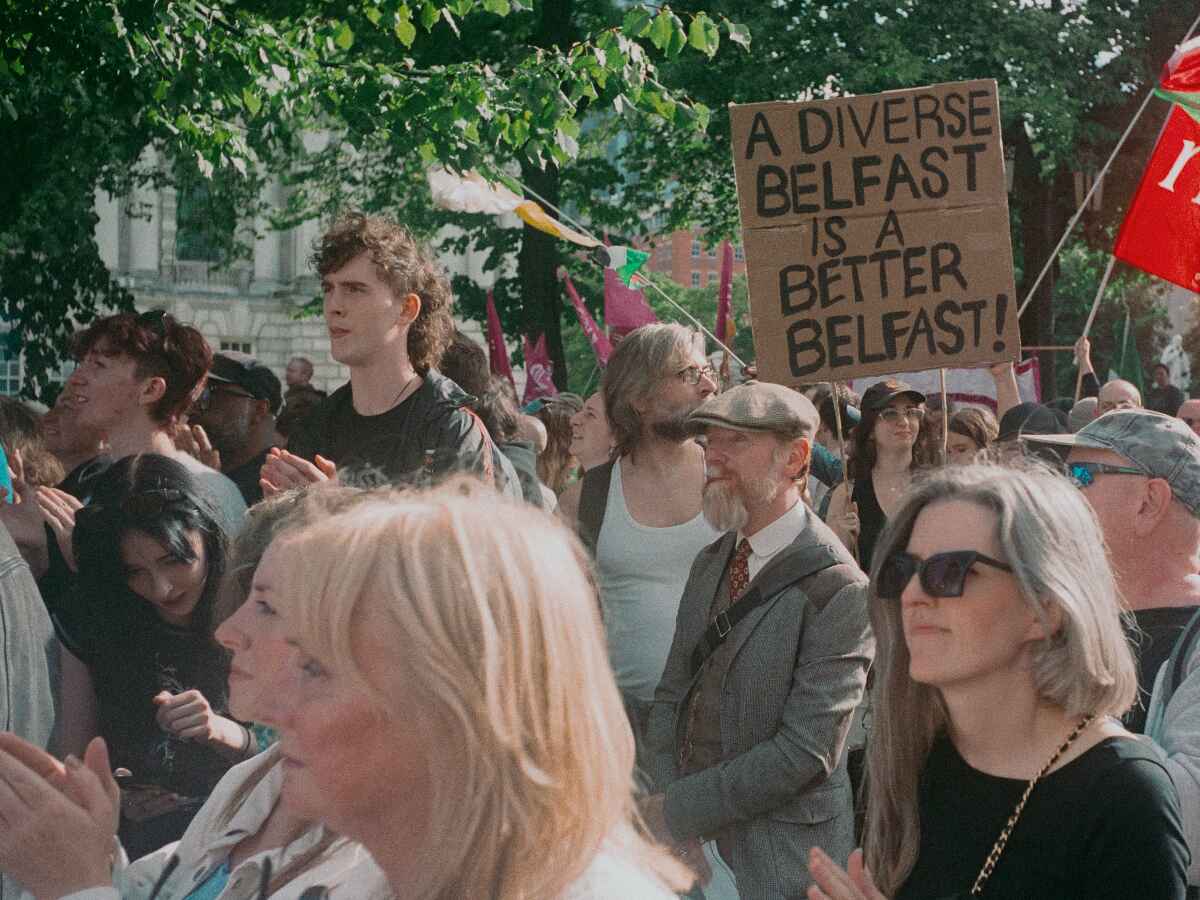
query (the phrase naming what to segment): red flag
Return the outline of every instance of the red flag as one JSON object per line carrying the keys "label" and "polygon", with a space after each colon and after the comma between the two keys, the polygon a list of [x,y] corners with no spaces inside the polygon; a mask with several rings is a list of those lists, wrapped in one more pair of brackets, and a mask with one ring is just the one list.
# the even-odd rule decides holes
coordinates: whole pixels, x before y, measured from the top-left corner
{"label": "red flag", "polygon": [[526,377],[525,391],[522,403],[525,404],[540,397],[557,396],[558,392],[552,380],[553,366],[548,354],[544,332],[535,343],[531,343],[527,335],[524,339],[524,350]]}
{"label": "red flag", "polygon": [[1200,187],[1200,124],[1179,107],[1175,106],[1160,137],[1120,230],[1113,253],[1116,257],[1150,273],[1192,291],[1200,291]]}
{"label": "red flag", "polygon": [[722,257],[719,281],[718,304],[715,332],[717,339],[727,344],[731,341],[737,330],[732,311],[732,283],[734,252],[732,245],[728,240],[722,243]]}
{"label": "red flag", "polygon": [[606,366],[613,349],[608,339],[599,328],[583,302],[569,276],[563,273],[565,287],[574,307],[583,330],[590,342],[601,367]]}
{"label": "red flag", "polygon": [[618,334],[625,334],[643,325],[659,321],[647,303],[642,292],[625,286],[615,271],[609,268],[604,269],[604,285],[605,295],[604,316],[607,326]]}
{"label": "red flag", "polygon": [[487,293],[487,339],[490,370],[492,374],[504,376],[515,386],[506,346],[497,311],[494,302],[493,294],[490,289]]}

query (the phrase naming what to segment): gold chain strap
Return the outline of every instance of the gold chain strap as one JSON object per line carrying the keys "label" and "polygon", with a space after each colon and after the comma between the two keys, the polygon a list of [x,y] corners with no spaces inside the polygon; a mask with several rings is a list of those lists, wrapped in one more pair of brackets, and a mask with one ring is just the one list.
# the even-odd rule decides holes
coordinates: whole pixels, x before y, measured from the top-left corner
{"label": "gold chain strap", "polygon": [[1011,834],[1036,784],[1053,766],[1082,732],[1094,719],[1094,714],[1085,716],[1037,774],[1030,780],[1016,806],[988,855],[970,891],[971,896],[981,895],[984,886],[990,877],[1005,848]]}

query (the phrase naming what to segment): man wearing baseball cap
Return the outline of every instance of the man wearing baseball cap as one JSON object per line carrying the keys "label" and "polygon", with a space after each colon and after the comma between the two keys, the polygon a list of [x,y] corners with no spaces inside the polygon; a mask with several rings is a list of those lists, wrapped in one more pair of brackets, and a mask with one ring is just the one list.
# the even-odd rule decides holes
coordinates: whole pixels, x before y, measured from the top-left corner
{"label": "man wearing baseball cap", "polygon": [[807,472],[818,416],[809,399],[780,385],[748,382],[707,399],[689,416],[688,425],[705,447],[704,516],[725,535],[699,553],[685,586],[667,664],[655,695],[647,733],[651,772],[658,791],[644,802],[646,822],[662,840],[684,847],[694,861],[701,844],[713,877],[704,896],[748,900],[802,896],[810,883],[807,861],[811,846],[832,847],[835,858],[847,858],[854,845],[854,816],[845,747],[851,716],[861,701],[874,648],[866,610],[866,578],[837,537],[801,502],[799,482]]}
{"label": "man wearing baseball cap", "polygon": [[1200,438],[1181,420],[1143,409],[1117,410],[1098,417],[1075,434],[1028,436],[1025,440],[1066,450],[1067,475],[1080,487],[1102,526],[1112,567],[1125,602],[1133,612],[1140,633],[1132,636],[1139,665],[1139,701],[1125,718],[1130,731],[1146,733],[1160,745],[1167,757],[1167,766],[1180,796],[1186,833],[1193,858],[1188,881],[1200,885],[1200,615]]}
{"label": "man wearing baseball cap", "polygon": [[252,356],[234,351],[222,351],[214,355],[206,386],[193,406],[191,419],[204,430],[195,436],[202,445],[205,438],[219,454],[219,469],[234,482],[249,506],[264,496],[259,481],[260,471],[269,450],[276,441],[275,418],[283,404],[280,381],[272,371]]}

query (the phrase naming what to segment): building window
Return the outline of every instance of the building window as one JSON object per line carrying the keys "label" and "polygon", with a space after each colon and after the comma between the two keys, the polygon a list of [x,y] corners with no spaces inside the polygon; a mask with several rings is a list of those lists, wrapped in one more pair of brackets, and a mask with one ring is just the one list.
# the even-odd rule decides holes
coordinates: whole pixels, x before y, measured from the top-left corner
{"label": "building window", "polygon": [[701,243],[698,241],[691,241],[691,257],[695,259],[696,258],[700,258],[701,254]]}
{"label": "building window", "polygon": [[701,280],[702,276],[702,273],[698,271],[693,271],[691,274],[691,286],[694,288],[700,287],[702,282]]}
{"label": "building window", "polygon": [[738,244],[739,245],[735,245],[734,254],[734,259],[737,261],[744,261],[744,249],[742,245]]}
{"label": "building window", "polygon": [[251,342],[245,341],[234,341],[220,340],[220,351],[232,351],[252,355],[252,346]]}
{"label": "building window", "polygon": [[717,257],[718,249],[716,245],[713,246],[708,249],[708,257],[711,259],[716,259]]}
{"label": "building window", "polygon": [[236,213],[230,201],[225,184],[217,180],[230,178],[225,172],[217,172],[211,180],[200,174],[193,165],[181,162],[176,167],[177,196],[175,258],[179,261],[217,263],[224,261],[237,227]]}
{"label": "building window", "polygon": [[710,271],[708,274],[707,283],[710,285],[716,284],[718,281],[718,273]]}
{"label": "building window", "polygon": [[0,394],[7,395],[17,395],[21,388],[21,360],[19,352],[13,350],[7,345],[7,341],[0,341]]}

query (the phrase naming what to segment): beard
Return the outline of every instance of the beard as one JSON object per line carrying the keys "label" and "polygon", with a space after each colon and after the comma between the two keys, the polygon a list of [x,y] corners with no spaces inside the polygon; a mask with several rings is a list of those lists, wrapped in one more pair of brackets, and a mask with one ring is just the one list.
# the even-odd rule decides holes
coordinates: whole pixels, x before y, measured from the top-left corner
{"label": "beard", "polygon": [[741,531],[748,521],[750,509],[767,505],[774,501],[782,489],[781,483],[773,470],[768,477],[743,480],[736,477],[732,480],[712,482],[705,485],[702,496],[702,511],[705,518],[713,527],[722,532]]}
{"label": "beard", "polygon": [[656,436],[664,440],[676,443],[682,443],[692,436],[687,427],[687,421],[693,410],[688,409],[669,414],[652,422],[651,429]]}

